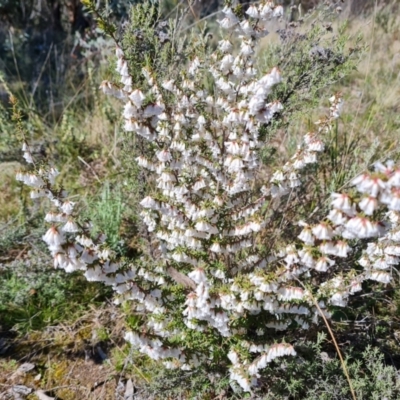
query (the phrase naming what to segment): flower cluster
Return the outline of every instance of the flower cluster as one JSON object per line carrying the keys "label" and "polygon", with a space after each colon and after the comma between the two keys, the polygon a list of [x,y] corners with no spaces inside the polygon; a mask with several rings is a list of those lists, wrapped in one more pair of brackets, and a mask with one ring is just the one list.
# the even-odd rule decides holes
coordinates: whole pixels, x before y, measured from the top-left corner
{"label": "flower cluster", "polygon": [[238,354],[233,349],[228,353],[228,357],[232,364],[230,371],[230,376],[232,381],[236,381],[245,391],[251,391],[251,388],[257,384],[258,371],[266,367],[268,363],[279,357],[290,355],[294,356],[296,353],[291,345],[283,343],[270,346],[264,345],[249,345],[245,343],[243,345],[248,348],[249,353],[257,353],[261,355],[251,362],[252,363],[246,362],[242,363]]}
{"label": "flower cluster", "polygon": [[[88,280],[104,282],[115,290],[117,303],[133,299],[133,309],[146,317],[139,331],[126,333],[125,339],[141,352],[171,368],[191,369],[214,359],[214,346],[198,347],[186,340],[187,335],[199,334],[217,337],[231,364],[230,375],[246,392],[256,385],[259,372],[276,358],[296,354],[292,344],[271,342],[271,336],[278,338],[289,329],[308,329],[312,323],[317,323],[321,310],[329,317],[328,305],[345,306],[350,294],[360,291],[363,279],[371,279],[386,283],[390,281],[390,269],[400,261],[400,171],[391,164],[377,164],[375,172],[361,175],[353,181],[356,190],[349,194],[332,194],[332,209],[324,220],[316,224],[300,221],[301,230],[296,243],[287,243],[285,248],[266,251],[259,238],[268,223],[262,209],[272,200],[278,205],[302,185],[303,173],[309,165],[316,164],[325,147],[323,138],[339,115],[343,104],[340,95],[332,96],[329,116],[317,122],[315,132],[307,132],[292,159],[271,174],[265,186],[254,184],[261,165],[258,154],[261,145],[259,131],[284,109],[280,102],[271,100],[274,88],[283,79],[277,67],[260,77],[255,65],[256,44],[267,32],[268,20],[282,17],[283,9],[267,0],[249,7],[242,21],[229,6],[224,8],[220,26],[237,34],[240,44],[236,50],[233,41],[224,38],[213,53],[193,57],[187,65],[167,79],[161,78],[151,69],[143,68],[144,83],[135,89],[122,47],[116,49],[117,67],[120,83],[103,82],[101,88],[105,94],[115,96],[123,102],[124,130],[140,136],[146,145],[135,161],[148,174],[149,192],[141,202],[141,215],[151,239],[143,256],[134,265],[118,262],[105,244],[105,237],[93,237],[90,224],[79,224],[74,202],[68,201],[65,191],[53,189],[58,172],[53,168],[18,173],[17,179],[32,187],[32,198],[49,197],[54,209],[46,215],[46,221],[52,225],[43,237],[54,259],[54,266],[69,272],[81,269]],[[373,238],[358,262],[364,269],[362,273],[336,274],[330,279],[324,279],[325,273],[332,270],[351,253],[353,240]],[[297,283],[317,274],[323,283],[312,293]],[[25,161],[34,164],[32,155],[26,142],[23,147]],[[208,91],[205,82],[213,81],[213,91]]]}
{"label": "flower cluster", "polygon": [[352,180],[353,191],[349,193],[332,193],[331,198],[331,209],[325,219],[316,224],[310,225],[301,220],[300,224],[303,228],[298,237],[303,243],[302,248],[290,246],[286,249],[286,262],[288,267],[293,268],[297,271],[313,270],[321,272],[326,272],[332,269],[340,259],[346,259],[352,251],[352,244],[362,239],[374,239],[366,243],[366,248],[357,262],[364,270],[359,273],[354,272],[347,276],[338,276],[326,281],[321,285],[320,296],[327,296],[330,304],[342,307],[346,306],[349,296],[354,293],[362,290],[362,282],[367,279],[387,284],[392,280],[392,268],[400,263],[400,204],[399,200],[400,180],[400,169],[390,161],[385,165],[379,162],[375,164],[375,171],[362,174]]}

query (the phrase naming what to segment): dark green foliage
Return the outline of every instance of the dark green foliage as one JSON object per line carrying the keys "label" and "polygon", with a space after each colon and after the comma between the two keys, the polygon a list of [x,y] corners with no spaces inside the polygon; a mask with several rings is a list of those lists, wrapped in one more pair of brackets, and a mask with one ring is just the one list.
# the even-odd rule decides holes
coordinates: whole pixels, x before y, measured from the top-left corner
{"label": "dark green foliage", "polygon": [[156,78],[160,83],[165,78],[172,79],[178,71],[196,55],[200,55],[206,53],[208,37],[205,30],[199,28],[192,32],[183,34],[182,30],[185,26],[185,15],[177,15],[175,19],[164,19],[157,1],[140,4],[131,10],[130,20],[123,30],[121,44],[128,62],[130,74],[132,75],[134,87],[138,88],[146,84],[142,72],[142,68],[146,67],[155,74]]}
{"label": "dark green foliage", "polygon": [[[43,214],[21,225],[15,224],[5,231],[1,232],[0,239],[0,332],[6,332],[11,329],[19,333],[24,333],[75,318],[86,310],[89,305],[102,304],[112,295],[112,291],[103,285],[96,283],[90,283],[79,273],[68,274],[61,270],[57,270],[52,267],[52,261],[46,253],[46,245],[40,240],[45,228],[42,222]],[[29,249],[33,243],[33,248]]]}
{"label": "dark green foliage", "polygon": [[[323,351],[324,336],[320,335],[317,343],[305,343],[303,347],[297,347],[298,355],[297,360],[286,360],[278,365],[272,365],[263,372],[262,385],[259,392],[260,399],[277,400],[285,398],[289,399],[326,400],[346,400],[352,398],[347,381],[343,374],[342,368],[336,354]],[[394,400],[400,397],[400,382],[396,368],[385,363],[384,357],[379,348],[368,346],[360,351],[349,350],[345,361],[358,399],[381,399]]]}
{"label": "dark green foliage", "polygon": [[[320,333],[316,342],[299,343],[296,347],[297,356],[284,359],[272,363],[262,372],[259,382],[259,387],[255,389],[252,395],[243,393],[238,386],[229,382],[229,376],[216,372],[211,373],[203,369],[195,371],[167,370],[156,362],[134,353],[128,353],[119,356],[125,361],[128,359],[135,364],[129,368],[134,376],[139,395],[149,399],[179,398],[190,399],[214,399],[220,397],[226,400],[237,400],[247,398],[253,398],[259,400],[351,400],[350,390],[338,358],[333,348],[328,345],[325,334]],[[358,400],[397,400],[400,395],[400,381],[397,370],[391,363],[384,360],[383,354],[379,348],[367,345],[358,349],[348,349],[345,360]]]}
{"label": "dark green foliage", "polygon": [[26,333],[32,330],[38,330],[67,320],[76,318],[87,309],[88,305],[102,305],[106,299],[111,297],[112,293],[102,285],[90,283],[79,273],[74,273],[67,276],[64,271],[52,270],[48,267],[49,259],[40,260],[34,265],[20,262],[16,262],[5,268],[0,267],[0,280],[1,284],[0,295],[0,325],[3,332],[12,329],[19,333]]}

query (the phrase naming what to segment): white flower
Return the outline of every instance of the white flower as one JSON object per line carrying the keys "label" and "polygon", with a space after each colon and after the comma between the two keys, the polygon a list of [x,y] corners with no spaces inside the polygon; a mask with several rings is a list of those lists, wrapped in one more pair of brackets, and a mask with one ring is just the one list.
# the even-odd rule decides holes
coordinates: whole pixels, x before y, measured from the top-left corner
{"label": "white flower", "polygon": [[59,222],[58,215],[57,213],[53,212],[48,212],[46,215],[44,220],[47,222]]}
{"label": "white flower", "polygon": [[373,280],[386,284],[390,282],[391,281],[391,277],[389,273],[381,271],[374,271],[367,275],[367,278]]}
{"label": "white flower", "polygon": [[321,223],[317,225],[312,228],[312,232],[317,239],[322,240],[328,240],[332,239],[333,235],[333,233],[332,229],[328,224],[321,222]]}
{"label": "white flower", "polygon": [[81,259],[84,263],[89,264],[93,263],[94,261],[98,259],[98,257],[94,250],[88,249],[84,249],[81,256]]}
{"label": "white flower", "polygon": [[336,209],[332,209],[329,213],[327,217],[327,219],[331,221],[334,225],[342,225],[346,223],[348,219],[342,212]]}
{"label": "white flower", "polygon": [[262,18],[266,18],[271,16],[273,9],[273,4],[271,1],[267,1],[265,4],[260,6],[260,17]]}
{"label": "white flower", "polygon": [[135,89],[129,96],[129,98],[136,107],[138,108],[142,107],[143,100],[145,99],[145,96],[140,89]]}
{"label": "white flower", "polygon": [[145,208],[154,209],[158,209],[158,205],[157,203],[152,197],[148,196],[147,195],[140,203],[140,205]]}
{"label": "white flower", "polygon": [[338,292],[334,294],[333,294],[329,300],[331,304],[337,306],[341,307],[345,307],[347,304],[347,294],[343,292]]}
{"label": "white flower", "polygon": [[207,283],[207,279],[203,269],[202,268],[198,268],[188,274],[188,277],[192,279],[194,282],[198,284],[203,283]]}
{"label": "white flower", "polygon": [[239,364],[239,358],[236,352],[232,350],[230,350],[227,356],[233,365],[235,365]]}
{"label": "white flower", "polygon": [[25,151],[23,154],[23,158],[25,159],[27,163],[33,164],[34,163],[31,153],[29,151]]}
{"label": "white flower", "polygon": [[320,250],[322,254],[327,254],[336,255],[337,251],[336,247],[332,241],[325,241],[319,245],[319,250]]}
{"label": "white flower", "polygon": [[199,191],[199,190],[204,188],[205,186],[206,188],[206,184],[203,178],[199,179],[193,186],[193,190],[195,191]]}
{"label": "white flower", "polygon": [[132,104],[129,100],[125,105],[124,109],[123,114],[122,114],[125,119],[128,119],[133,118],[137,116],[137,110]]}
{"label": "white flower", "polygon": [[297,252],[294,248],[290,248],[284,260],[286,260],[285,261],[288,267],[298,262],[299,260],[297,253]]}
{"label": "white flower", "polygon": [[244,21],[240,22],[240,26],[244,34],[249,35],[255,34],[252,26],[248,20],[242,20]]}
{"label": "white flower", "polygon": [[283,16],[284,12],[283,6],[279,5],[275,7],[272,14],[274,18],[275,17],[278,18]]}
{"label": "white flower", "polygon": [[58,175],[59,175],[59,171],[56,168],[52,167],[51,167],[48,172],[48,178],[50,183],[53,184],[55,183],[55,180]]}
{"label": "white flower", "polygon": [[123,89],[128,92],[129,91],[131,91],[132,87],[132,77],[130,76],[123,76],[120,81],[124,84],[124,88]]}
{"label": "white flower", "polygon": [[379,231],[376,223],[372,223],[368,218],[364,217],[354,217],[349,220],[346,224],[347,230],[354,234],[357,238],[365,238],[377,236],[379,233]]}
{"label": "white flower", "polygon": [[328,271],[329,267],[334,265],[335,263],[335,261],[330,259],[327,257],[320,257],[317,261],[315,265],[315,269],[320,272],[324,272]]}
{"label": "white flower", "polygon": [[121,60],[122,61],[118,64],[117,62],[117,72],[119,72],[121,76],[129,76],[128,66],[126,61],[122,59],[119,59],[118,62]]}
{"label": "white flower", "polygon": [[[101,268],[97,265],[93,268],[89,268],[85,271],[84,275],[88,281],[101,281],[102,279],[102,272]],[[125,285],[120,285],[115,288],[117,292],[118,293],[122,293],[128,290],[127,286]]]}
{"label": "white flower", "polygon": [[228,54],[226,54],[222,59],[220,62],[220,68],[222,72],[228,72],[233,63],[234,59],[232,55]]}
{"label": "white flower", "polygon": [[60,268],[65,269],[70,261],[68,259],[64,253],[59,252],[54,255],[54,268]]}
{"label": "white flower", "polygon": [[302,263],[308,267],[314,267],[315,263],[311,250],[307,249],[303,249],[299,251],[299,253]]}
{"label": "white flower", "polygon": [[386,187],[384,182],[378,177],[373,177],[368,174],[363,174],[357,177],[358,178],[353,179],[352,184],[356,186],[359,191],[363,193],[367,193],[376,198],[380,191],[384,191]]}
{"label": "white flower", "polygon": [[161,115],[164,110],[164,105],[159,103],[154,103],[156,104],[151,104],[147,105],[143,112],[143,117],[145,118],[149,118],[151,117]]}
{"label": "white flower", "polygon": [[209,234],[214,234],[218,233],[218,229],[207,222],[203,221],[200,221],[195,224],[195,228],[197,231],[211,233]]}
{"label": "white flower", "polygon": [[377,201],[376,197],[370,196],[368,197],[364,197],[358,204],[361,210],[367,215],[372,215],[374,212],[378,207],[378,199]]}
{"label": "white flower", "polygon": [[167,90],[173,92],[176,90],[176,85],[175,87],[174,81],[172,78],[171,80],[163,82],[162,87]]}
{"label": "white flower", "polygon": [[77,236],[76,238],[76,242],[85,247],[90,247],[94,246],[93,240],[86,236],[82,235],[83,236]]}
{"label": "white flower", "polygon": [[123,58],[124,56],[123,50],[118,46],[116,48],[116,55],[118,59]]}
{"label": "white flower", "polygon": [[46,232],[47,233],[43,236],[43,240],[47,243],[49,247],[54,248],[56,248],[60,246],[65,243],[65,239],[63,233],[58,230],[57,227],[53,226]]}
{"label": "white flower", "polygon": [[321,152],[324,150],[325,146],[322,140],[318,139],[314,139],[307,144],[307,150],[310,152]]}
{"label": "white flower", "polygon": [[274,67],[269,73],[265,75],[257,82],[257,86],[261,86],[266,88],[268,89],[282,81],[282,77],[280,71],[277,67]]}
{"label": "white flower", "polygon": [[29,186],[35,187],[36,188],[40,188],[44,186],[45,184],[41,177],[38,176],[32,173],[24,175],[23,174],[24,179],[24,183]]}
{"label": "white flower", "polygon": [[317,162],[317,156],[315,152],[306,152],[303,159],[305,164],[312,164]]}
{"label": "white flower", "polygon": [[392,189],[390,202],[388,204],[388,208],[391,210],[396,211],[400,211],[400,189]]}
{"label": "white flower", "polygon": [[99,89],[101,89],[105,95],[110,95],[118,97],[119,93],[119,91],[113,86],[111,82],[107,81],[103,81],[100,86]]}
{"label": "white flower", "polygon": [[214,277],[215,277],[219,279],[224,279],[226,278],[225,273],[221,270],[217,269],[212,271],[211,272]]}
{"label": "white flower", "polygon": [[79,228],[75,221],[74,221],[71,219],[67,221],[67,222],[62,228],[63,231],[66,232],[72,233],[80,231],[79,230]]}
{"label": "white flower", "polygon": [[239,21],[235,14],[234,13],[231,8],[227,7],[226,6],[223,10],[224,15],[225,13],[225,18],[222,18],[224,19],[218,21],[222,28],[227,29],[229,29],[239,23]]}
{"label": "white flower", "polygon": [[67,200],[61,205],[61,209],[65,214],[70,215],[72,212],[74,208],[75,203]]}
{"label": "white flower", "polygon": [[394,170],[392,174],[387,183],[392,187],[400,188],[400,168],[399,168],[395,170]]}
{"label": "white flower", "polygon": [[282,301],[299,300],[303,298],[304,294],[304,290],[302,288],[294,287],[283,287],[278,290],[279,295],[278,299]]}
{"label": "white flower", "polygon": [[379,162],[374,163],[374,167],[375,171],[381,172],[387,176],[389,176],[393,173],[394,169],[394,161],[392,160],[388,160],[385,166],[383,163]]}
{"label": "white flower", "polygon": [[259,11],[258,11],[257,7],[253,4],[251,5],[250,5],[246,12],[249,16],[256,19],[260,17]]}
{"label": "white flower", "polygon": [[169,150],[165,149],[156,153],[156,155],[159,161],[163,162],[167,162],[171,160],[172,158],[171,154],[170,154]]}
{"label": "white flower", "polygon": [[232,45],[230,41],[225,39],[219,42],[219,49],[220,47],[221,51],[226,52],[230,51],[232,49]]}
{"label": "white flower", "polygon": [[339,241],[336,243],[336,247],[337,251],[336,254],[339,258],[340,257],[346,258],[351,250],[350,246],[344,241]]}
{"label": "white flower", "polygon": [[25,174],[20,171],[19,170],[16,174],[16,180],[23,182],[25,182],[26,176]]}
{"label": "white flower", "polygon": [[201,64],[199,59],[197,58],[199,57],[195,57],[193,61],[191,62],[189,67],[188,70],[189,74],[195,75],[197,70],[200,66]]}
{"label": "white flower", "polygon": [[332,208],[333,206],[334,208],[342,211],[348,215],[353,216],[355,215],[354,205],[352,205],[350,198],[347,194],[334,193],[330,196],[334,199],[331,201]]}
{"label": "white flower", "polygon": [[312,245],[314,244],[315,240],[310,227],[305,227],[302,231],[298,236],[298,238],[302,240],[305,244]]}
{"label": "white flower", "polygon": [[46,197],[47,194],[46,191],[45,191],[41,189],[35,189],[30,192],[30,198],[34,199],[42,197]]}
{"label": "white flower", "polygon": [[362,290],[361,282],[358,280],[356,279],[350,282],[350,293],[355,293]]}
{"label": "white flower", "polygon": [[223,250],[221,246],[218,242],[216,242],[212,244],[210,248],[210,251],[217,253],[219,253],[223,252]]}

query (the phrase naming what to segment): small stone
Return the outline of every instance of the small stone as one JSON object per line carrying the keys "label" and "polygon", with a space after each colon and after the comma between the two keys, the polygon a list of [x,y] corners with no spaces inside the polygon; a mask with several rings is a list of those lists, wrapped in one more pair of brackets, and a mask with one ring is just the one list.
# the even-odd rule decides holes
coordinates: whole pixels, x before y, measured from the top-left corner
{"label": "small stone", "polygon": [[34,390],[26,386],[22,385],[15,385],[12,387],[12,391],[15,393],[21,394],[24,395],[29,395]]}

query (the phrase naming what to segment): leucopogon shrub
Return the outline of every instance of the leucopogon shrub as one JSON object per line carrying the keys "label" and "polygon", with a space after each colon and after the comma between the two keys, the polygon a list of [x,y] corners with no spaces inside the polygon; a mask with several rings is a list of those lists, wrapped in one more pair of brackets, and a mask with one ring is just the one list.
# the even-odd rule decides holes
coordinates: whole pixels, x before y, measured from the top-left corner
{"label": "leucopogon shrub", "polygon": [[[17,173],[17,179],[32,188],[31,198],[49,198],[52,208],[44,218],[51,226],[43,237],[54,259],[54,267],[70,272],[80,270],[89,281],[99,281],[115,289],[115,303],[132,301],[132,312],[138,315],[137,329],[126,332],[125,339],[141,352],[172,369],[190,370],[206,366],[228,366],[231,381],[238,383],[244,391],[252,391],[263,368],[279,357],[296,355],[294,333],[321,324],[321,312],[329,319],[333,307],[346,307],[350,295],[362,290],[363,281],[372,280],[386,284],[392,280],[392,269],[400,261],[400,168],[392,162],[375,164],[375,170],[355,177],[347,193],[332,193],[331,210],[320,222],[293,221],[293,229],[300,225],[302,229],[296,240],[270,247],[265,241],[270,221],[265,216],[265,208],[283,209],[305,185],[305,172],[312,165],[318,164],[320,155],[325,149],[324,138],[328,135],[340,114],[343,103],[340,94],[331,96],[329,115],[317,121],[314,132],[307,132],[293,157],[268,177],[261,174],[259,130],[265,129],[282,110],[282,103],[269,100],[273,89],[282,79],[278,67],[260,77],[256,68],[256,45],[267,32],[270,19],[282,17],[283,8],[267,0],[250,6],[244,14],[226,5],[219,23],[226,33],[216,49],[181,64],[169,79],[162,79],[149,67],[142,68],[139,87],[135,87],[125,49],[119,45],[116,50],[116,70],[120,77],[120,83],[105,81],[100,85],[104,93],[120,99],[123,104],[124,130],[136,134],[142,142],[136,162],[145,174],[148,193],[141,201],[141,216],[147,230],[141,257],[135,260],[119,260],[107,246],[104,235],[93,237],[90,222],[81,222],[76,206],[56,184],[58,169],[35,162],[29,142],[25,141],[22,148],[24,158],[31,168]],[[357,247],[358,261],[344,267],[345,261]]]}

